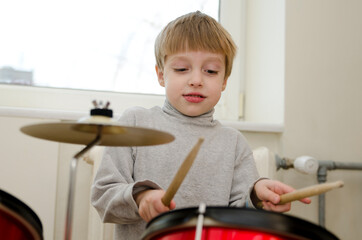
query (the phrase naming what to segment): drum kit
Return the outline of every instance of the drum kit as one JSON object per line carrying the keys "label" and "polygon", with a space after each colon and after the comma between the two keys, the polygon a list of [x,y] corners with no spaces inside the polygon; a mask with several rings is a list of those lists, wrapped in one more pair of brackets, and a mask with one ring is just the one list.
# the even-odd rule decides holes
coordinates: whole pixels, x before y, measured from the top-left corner
{"label": "drum kit", "polygon": [[[298,218],[283,214],[254,209],[206,206],[200,203],[199,208],[191,208],[174,210],[160,215],[149,222],[141,239],[148,240],[163,240],[194,239],[199,240],[220,239],[229,240],[233,239],[274,240],[283,240],[290,239],[294,240],[309,239],[334,240],[339,239],[324,228]],[[47,140],[66,143],[86,145],[82,150],[75,154],[70,164],[70,174],[67,203],[64,239],[71,240],[75,184],[78,159],[95,146],[147,146],[165,144],[173,141],[175,137],[170,134],[162,131],[146,128],[123,126],[113,120],[113,111],[108,109],[109,103],[103,105],[93,100],[95,108],[90,111],[90,117],[83,118],[78,121],[68,121],[56,123],[44,123],[25,126],[21,128],[22,132],[30,136]],[[32,239],[37,240],[43,239],[43,231],[41,221],[33,211],[17,198],[5,192],[0,190],[0,238],[5,239]],[[203,140],[199,140],[181,166],[162,201],[167,206],[181,183],[192,163]],[[298,199],[306,197],[306,194],[315,195],[319,193],[308,193],[298,194]],[[293,201],[293,197],[288,201]],[[324,187],[323,191],[327,191]]]}

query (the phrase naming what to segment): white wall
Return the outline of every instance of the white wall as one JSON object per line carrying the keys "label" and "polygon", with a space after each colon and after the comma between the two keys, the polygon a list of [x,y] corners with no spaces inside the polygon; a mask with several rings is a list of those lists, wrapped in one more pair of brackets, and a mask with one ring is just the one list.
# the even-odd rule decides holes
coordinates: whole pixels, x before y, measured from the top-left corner
{"label": "white wall", "polygon": [[[335,0],[319,0],[315,1],[297,0],[284,1],[250,0],[247,3],[247,48],[246,89],[246,120],[262,122],[273,118],[279,114],[271,105],[280,101],[280,96],[276,94],[273,98],[269,93],[279,89],[283,98],[283,115],[284,130],[279,139],[276,135],[249,132],[245,134],[253,147],[265,145],[282,156],[293,158],[303,155],[310,155],[320,160],[329,160],[341,162],[362,162],[362,93],[362,14],[362,1],[358,0],[339,1]],[[345,187],[326,193],[326,227],[341,239],[346,240],[359,239],[362,234],[360,224],[362,220],[362,209],[360,205],[362,198],[361,184],[362,180],[362,172],[349,170],[328,171],[327,181],[344,180]],[[317,176],[304,175],[292,169],[278,171],[279,179],[297,188],[317,184]],[[318,197],[312,197],[313,203],[309,206],[294,202],[291,214],[318,224]],[[283,73],[279,73],[278,77],[284,76],[282,85],[274,73],[279,71],[282,62]],[[283,36],[284,39],[278,39],[279,43],[284,41],[282,50],[275,40]],[[285,25],[277,21],[282,18],[285,20]],[[269,141],[272,137],[279,145]],[[284,6],[284,12],[278,12]],[[274,50],[279,51],[280,57]],[[280,33],[281,28],[285,29]]]}
{"label": "white wall", "polygon": [[[362,162],[362,97],[361,93],[362,87],[362,1],[357,0],[338,1],[334,0],[300,1],[286,1],[285,98],[285,129],[282,142],[285,156],[296,157],[305,154],[314,156],[318,159],[345,162]],[[328,172],[328,181],[342,180],[346,183],[343,188],[326,194],[326,227],[332,230],[343,240],[359,239],[362,235],[362,209],[360,205],[362,198],[361,184],[362,180],[362,171],[353,171],[338,170]],[[285,181],[299,187],[312,181],[308,179],[305,183],[299,176],[289,171],[284,176]],[[316,210],[305,215],[305,208],[300,207],[296,212],[300,215],[317,222],[316,214],[317,206],[315,202],[311,207]],[[313,178],[314,184],[317,178]]]}

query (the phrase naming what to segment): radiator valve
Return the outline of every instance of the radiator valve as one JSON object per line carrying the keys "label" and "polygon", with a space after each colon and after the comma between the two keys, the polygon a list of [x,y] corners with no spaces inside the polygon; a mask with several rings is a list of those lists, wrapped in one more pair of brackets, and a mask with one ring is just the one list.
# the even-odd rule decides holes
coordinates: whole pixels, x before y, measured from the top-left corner
{"label": "radiator valve", "polygon": [[295,159],[293,164],[295,169],[302,173],[309,174],[314,174],[318,171],[319,165],[317,160],[312,157],[308,156],[301,156]]}

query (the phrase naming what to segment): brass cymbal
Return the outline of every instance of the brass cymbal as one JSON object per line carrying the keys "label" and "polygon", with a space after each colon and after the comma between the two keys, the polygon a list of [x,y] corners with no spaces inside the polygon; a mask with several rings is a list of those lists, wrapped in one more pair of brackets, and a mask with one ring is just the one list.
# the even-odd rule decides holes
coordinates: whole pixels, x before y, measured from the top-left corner
{"label": "brass cymbal", "polygon": [[67,143],[87,145],[96,138],[98,130],[100,131],[101,139],[100,143],[97,145],[106,146],[146,146],[163,144],[171,142],[174,140],[174,136],[168,133],[148,128],[122,126],[106,117],[98,116],[92,116],[92,117],[78,121],[53,123],[42,123],[24,126],[20,130],[26,134],[34,137],[52,141]]}

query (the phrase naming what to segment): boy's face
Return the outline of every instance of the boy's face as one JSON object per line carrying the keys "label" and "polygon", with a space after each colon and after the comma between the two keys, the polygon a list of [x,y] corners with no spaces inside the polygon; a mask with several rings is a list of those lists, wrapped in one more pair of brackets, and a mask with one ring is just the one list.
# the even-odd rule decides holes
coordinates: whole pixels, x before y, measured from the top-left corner
{"label": "boy's face", "polygon": [[159,84],[165,88],[166,92],[166,96],[172,106],[182,113],[189,116],[197,116],[205,113],[211,110],[217,103],[221,96],[221,92],[225,89],[227,81],[225,78],[225,57],[223,54],[213,53],[205,51],[192,51],[188,52],[182,52],[170,55],[165,60],[163,72],[156,65],[156,70],[158,77]]}

